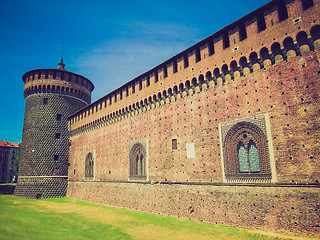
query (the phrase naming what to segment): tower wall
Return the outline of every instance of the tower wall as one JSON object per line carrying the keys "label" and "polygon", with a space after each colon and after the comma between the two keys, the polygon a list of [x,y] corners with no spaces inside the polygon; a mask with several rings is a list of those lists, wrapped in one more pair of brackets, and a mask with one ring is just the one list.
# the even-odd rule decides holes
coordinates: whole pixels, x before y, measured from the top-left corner
{"label": "tower wall", "polygon": [[[87,85],[81,86],[72,81],[72,77],[78,75],[62,70],[51,69],[51,70],[40,69],[26,73],[23,78],[26,83],[25,88],[25,94],[26,100],[24,122],[22,138],[20,163],[19,170],[19,178],[15,191],[15,195],[30,198],[38,198],[61,197],[66,195],[68,169],[69,149],[70,141],[67,120],[68,116],[86,106],[90,101],[90,96],[91,92]],[[69,90],[74,89],[78,89],[78,92]],[[65,76],[71,76],[66,80]],[[82,92],[86,94],[78,94]]]}

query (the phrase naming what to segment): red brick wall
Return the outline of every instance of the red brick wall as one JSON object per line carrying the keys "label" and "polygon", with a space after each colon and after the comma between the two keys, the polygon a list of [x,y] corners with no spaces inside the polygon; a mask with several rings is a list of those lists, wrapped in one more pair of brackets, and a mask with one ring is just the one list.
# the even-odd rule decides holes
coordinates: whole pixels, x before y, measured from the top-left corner
{"label": "red brick wall", "polygon": [[[120,111],[126,107],[163,91],[196,78],[224,64],[225,59],[239,59],[242,54],[248,58],[251,51],[259,52],[262,47],[267,45],[269,50],[275,41],[281,42],[290,35],[293,39],[302,28],[309,34],[311,26],[319,23],[314,13],[319,13],[319,3],[315,1],[315,6],[301,13],[301,1],[294,1],[288,5],[289,19],[276,24],[277,13],[272,10],[266,17],[267,29],[254,37],[248,35],[249,40],[239,43],[240,52],[228,56],[225,50],[219,53],[221,41],[215,44],[216,51],[212,58],[202,55],[202,60],[196,64],[192,59],[195,55],[189,55],[189,67],[175,73],[168,66],[168,78],[158,81],[163,85],[152,85],[144,88],[114,104],[105,106],[103,98],[87,107],[86,114],[79,112],[69,118],[71,139],[68,196],[86,200],[162,214],[166,214],[221,224],[267,229],[298,234],[320,236],[319,197],[320,162],[319,157],[319,108],[320,44],[319,40],[312,42],[307,46],[296,46],[300,51],[300,55],[294,57],[291,50],[281,57],[272,55],[270,59],[265,61],[262,68],[257,64],[237,72],[231,72],[217,79],[218,84],[214,85],[214,79],[204,85],[195,86],[177,94],[130,111]],[[234,120],[256,116],[266,114],[270,125],[271,137],[270,161],[274,161],[273,183],[228,183],[224,181],[219,124]],[[147,181],[141,182],[128,181],[129,173],[128,159],[129,143],[145,139],[148,143]],[[84,166],[85,154],[93,150],[95,157],[94,178],[88,180],[84,176]],[[187,158],[186,147],[187,143],[195,143],[195,158]],[[298,15],[302,17],[301,25],[296,25],[291,22]],[[177,150],[172,150],[172,139],[177,139]],[[247,29],[248,34],[252,29],[253,22]],[[200,52],[205,55],[206,47]],[[270,26],[272,19],[274,24]]]}
{"label": "red brick wall", "polygon": [[319,237],[319,188],[295,187],[275,187],[229,186],[199,185],[169,184],[150,184],[102,182],[69,182],[68,191],[68,196],[78,199],[153,213],[168,215],[189,219],[217,224],[227,225],[268,230],[291,234],[317,236]]}

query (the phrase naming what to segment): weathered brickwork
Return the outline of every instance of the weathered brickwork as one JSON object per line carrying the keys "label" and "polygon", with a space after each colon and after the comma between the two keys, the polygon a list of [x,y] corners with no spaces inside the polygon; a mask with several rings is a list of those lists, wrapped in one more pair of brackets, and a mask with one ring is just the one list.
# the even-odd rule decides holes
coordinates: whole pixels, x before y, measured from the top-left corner
{"label": "weathered brickwork", "polygon": [[[68,168],[70,137],[68,126],[67,117],[90,103],[91,93],[93,86],[91,82],[79,75],[67,71],[63,69],[39,69],[28,72],[22,77],[25,83],[24,95],[26,99],[24,124],[23,129],[19,170],[19,177],[14,195],[22,197],[35,198],[62,197],[66,195]],[[64,63],[60,62],[59,67]],[[87,94],[82,94],[85,92],[90,92]]]}
{"label": "weathered brickwork", "polygon": [[313,221],[319,218],[319,191],[315,191],[314,188],[300,187],[284,187],[222,186],[205,184],[201,185],[183,184],[170,184],[158,183],[150,184],[119,182],[98,182],[69,182],[68,187],[68,195],[72,197],[87,201],[92,201],[100,203],[154,213],[174,216],[217,224],[236,226],[250,228],[266,229],[274,231],[281,231],[289,234],[310,235],[317,234],[319,230],[319,221]]}
{"label": "weathered brickwork", "polygon": [[[131,81],[69,117],[69,127],[71,132],[70,163],[68,174],[69,181],[67,195],[76,198],[144,211],[171,215],[214,223],[271,230],[296,234],[320,236],[319,202],[320,198],[320,168],[319,149],[320,101],[319,97],[320,83],[320,23],[319,19],[320,1],[297,1],[273,1],[184,51]],[[89,152],[93,152],[93,174],[86,178],[86,157]],[[240,168],[240,158],[247,161],[248,167]]]}

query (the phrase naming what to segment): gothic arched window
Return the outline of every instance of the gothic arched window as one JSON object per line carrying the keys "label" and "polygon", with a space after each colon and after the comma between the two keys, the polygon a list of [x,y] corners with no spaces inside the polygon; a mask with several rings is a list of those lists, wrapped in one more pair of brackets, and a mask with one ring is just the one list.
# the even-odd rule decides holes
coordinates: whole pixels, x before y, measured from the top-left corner
{"label": "gothic arched window", "polygon": [[271,179],[271,173],[269,159],[268,143],[264,132],[255,124],[248,122],[239,122],[229,129],[225,137],[223,144],[224,161],[225,171],[225,176],[227,180],[237,180],[244,181],[256,179]]}
{"label": "gothic arched window", "polygon": [[85,166],[85,177],[94,177],[94,161],[92,152],[90,152],[86,155]]}
{"label": "gothic arched window", "polygon": [[135,143],[132,147],[129,154],[130,173],[130,177],[131,181],[132,179],[145,180],[146,178],[146,151],[144,146],[140,143]]}
{"label": "gothic arched window", "polygon": [[241,141],[238,144],[237,151],[238,151],[239,171],[241,173],[249,173],[260,172],[259,154],[258,151],[257,147],[254,141],[250,140],[247,146]]}

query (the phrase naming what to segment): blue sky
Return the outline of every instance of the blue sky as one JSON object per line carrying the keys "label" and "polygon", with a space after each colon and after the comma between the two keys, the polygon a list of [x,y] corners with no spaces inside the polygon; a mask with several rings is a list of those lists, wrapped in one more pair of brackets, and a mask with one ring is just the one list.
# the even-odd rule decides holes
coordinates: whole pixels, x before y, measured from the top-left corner
{"label": "blue sky", "polygon": [[102,97],[108,93],[187,48],[247,14],[268,2],[264,0],[227,0],[211,1],[199,0],[195,1],[167,0],[156,1],[148,0],[124,0],[120,1],[106,0],[40,0],[0,0],[0,67],[1,77],[0,98],[1,102],[0,125],[0,140],[6,139],[12,142],[21,142],[25,102],[23,95],[24,84],[21,77],[27,71],[40,68],[56,68],[61,56],[62,43],[64,40],[64,61],[67,70],[83,75],[92,81],[95,86],[92,97],[92,102]]}

